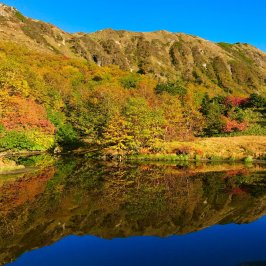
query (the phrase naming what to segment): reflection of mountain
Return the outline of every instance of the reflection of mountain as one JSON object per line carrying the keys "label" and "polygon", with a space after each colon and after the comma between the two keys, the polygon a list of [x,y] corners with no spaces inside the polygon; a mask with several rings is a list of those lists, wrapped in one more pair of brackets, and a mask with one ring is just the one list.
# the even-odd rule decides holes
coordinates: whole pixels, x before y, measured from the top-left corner
{"label": "reflection of mountain", "polygon": [[68,162],[59,162],[56,167],[51,167],[34,174],[28,174],[15,180],[8,181],[0,189],[0,264],[16,258],[25,251],[51,244],[64,236],[72,234],[82,235],[87,234],[108,238],[133,236],[138,235],[150,235],[163,236],[193,232],[218,223],[245,223],[253,221],[266,213],[266,190],[263,170],[255,171],[244,167],[224,172],[213,172],[199,173],[195,170],[187,169],[179,169],[172,166],[118,165],[120,166],[94,164],[90,162],[76,162],[72,160]]}

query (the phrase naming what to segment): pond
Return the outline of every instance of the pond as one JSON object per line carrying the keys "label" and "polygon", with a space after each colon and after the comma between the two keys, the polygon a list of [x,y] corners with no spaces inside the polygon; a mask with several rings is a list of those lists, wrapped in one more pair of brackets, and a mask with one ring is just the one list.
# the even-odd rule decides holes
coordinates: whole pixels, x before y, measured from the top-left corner
{"label": "pond", "polygon": [[244,266],[266,265],[266,165],[218,164],[174,164],[125,162],[102,162],[80,157],[54,158],[42,156],[27,158],[18,158],[18,162],[31,167],[31,171],[9,175],[0,175],[0,265],[17,266],[47,266],[86,266],[154,265],[197,266]]}

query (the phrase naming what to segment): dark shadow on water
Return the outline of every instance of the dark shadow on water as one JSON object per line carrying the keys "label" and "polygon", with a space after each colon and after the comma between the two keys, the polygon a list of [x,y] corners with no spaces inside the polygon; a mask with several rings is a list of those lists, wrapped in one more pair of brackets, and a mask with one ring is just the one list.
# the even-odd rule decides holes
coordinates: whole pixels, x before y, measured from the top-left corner
{"label": "dark shadow on water", "polygon": [[266,261],[262,262],[248,262],[239,264],[238,266],[266,266]]}

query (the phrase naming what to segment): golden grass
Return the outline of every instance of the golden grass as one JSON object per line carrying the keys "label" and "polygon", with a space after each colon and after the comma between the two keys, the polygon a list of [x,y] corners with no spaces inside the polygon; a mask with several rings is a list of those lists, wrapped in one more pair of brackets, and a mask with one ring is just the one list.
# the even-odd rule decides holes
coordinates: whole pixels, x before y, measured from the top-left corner
{"label": "golden grass", "polygon": [[243,159],[249,156],[257,159],[266,157],[266,136],[238,136],[236,137],[222,137],[204,138],[200,138],[193,141],[181,142],[174,142],[164,143],[163,147],[167,153],[174,153],[178,149],[182,148],[187,147],[196,153],[201,153],[203,158],[208,158],[215,157],[223,159]]}

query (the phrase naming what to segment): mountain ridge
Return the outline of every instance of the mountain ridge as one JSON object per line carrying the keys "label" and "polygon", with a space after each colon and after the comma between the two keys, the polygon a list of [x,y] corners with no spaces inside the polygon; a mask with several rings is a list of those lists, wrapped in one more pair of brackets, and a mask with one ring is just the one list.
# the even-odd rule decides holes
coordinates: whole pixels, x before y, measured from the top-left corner
{"label": "mountain ridge", "polygon": [[181,33],[173,33],[163,30],[152,32],[135,32],[123,30],[104,29],[91,33],[68,33],[49,23],[29,18],[20,13],[17,9],[1,4],[0,9],[0,36],[1,40],[16,42],[40,51],[58,54],[71,58],[77,58],[84,59],[89,62],[94,62],[100,66],[116,65],[125,70],[154,76],[161,81],[179,81],[190,84],[202,86],[213,92],[222,92],[226,94],[234,92],[244,95],[254,92],[265,94],[266,90],[266,54],[254,46],[244,43],[229,44],[225,43],[215,43],[192,35]]}

